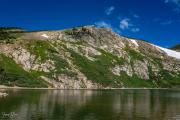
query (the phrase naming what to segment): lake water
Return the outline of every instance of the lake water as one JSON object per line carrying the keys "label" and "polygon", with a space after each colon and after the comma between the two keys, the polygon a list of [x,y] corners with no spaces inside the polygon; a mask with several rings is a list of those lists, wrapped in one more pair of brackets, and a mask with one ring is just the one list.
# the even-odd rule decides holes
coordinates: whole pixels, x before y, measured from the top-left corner
{"label": "lake water", "polygon": [[4,98],[0,98],[0,120],[180,120],[180,90],[5,90],[10,95]]}

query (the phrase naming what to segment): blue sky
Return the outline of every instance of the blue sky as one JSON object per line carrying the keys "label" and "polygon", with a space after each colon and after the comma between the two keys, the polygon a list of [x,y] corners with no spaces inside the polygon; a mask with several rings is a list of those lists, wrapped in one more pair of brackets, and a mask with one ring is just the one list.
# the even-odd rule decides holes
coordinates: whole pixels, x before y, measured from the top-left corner
{"label": "blue sky", "polygon": [[60,29],[70,28],[75,26],[90,25],[95,25],[101,27],[107,27],[120,34],[126,36],[139,39],[143,39],[164,47],[169,47],[176,44],[180,43],[180,0],[1,0],[0,5],[0,26],[16,26],[24,28],[28,30],[42,30],[47,29],[51,30]]}

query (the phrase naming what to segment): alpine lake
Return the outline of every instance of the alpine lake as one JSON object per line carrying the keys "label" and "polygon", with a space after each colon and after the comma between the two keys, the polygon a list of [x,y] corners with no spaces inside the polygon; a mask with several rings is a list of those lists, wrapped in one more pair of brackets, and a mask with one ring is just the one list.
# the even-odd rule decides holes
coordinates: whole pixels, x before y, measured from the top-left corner
{"label": "alpine lake", "polygon": [[9,95],[5,97],[0,97],[0,120],[180,120],[180,89],[127,89],[105,90],[64,90],[26,89],[3,89]]}

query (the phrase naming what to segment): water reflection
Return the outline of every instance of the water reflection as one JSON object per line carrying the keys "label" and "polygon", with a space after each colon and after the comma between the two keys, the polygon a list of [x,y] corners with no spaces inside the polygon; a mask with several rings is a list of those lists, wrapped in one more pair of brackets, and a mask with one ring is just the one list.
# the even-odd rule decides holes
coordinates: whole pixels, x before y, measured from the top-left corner
{"label": "water reflection", "polygon": [[[6,92],[8,92],[9,96],[5,98],[0,98],[0,119],[6,119],[13,116],[13,119],[22,120],[29,120],[33,119],[35,120],[39,119],[44,120],[173,120],[180,119],[180,91],[176,90],[10,90]],[[8,114],[12,114],[12,116],[5,116],[4,113]]]}

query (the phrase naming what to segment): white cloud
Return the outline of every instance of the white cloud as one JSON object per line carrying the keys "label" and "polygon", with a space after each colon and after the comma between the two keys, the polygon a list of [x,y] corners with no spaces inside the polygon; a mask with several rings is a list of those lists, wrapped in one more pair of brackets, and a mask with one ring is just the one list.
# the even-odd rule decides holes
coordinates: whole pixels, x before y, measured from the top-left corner
{"label": "white cloud", "polygon": [[132,16],[135,18],[139,18],[139,15],[135,14]]}
{"label": "white cloud", "polygon": [[165,0],[165,3],[172,3],[179,6],[180,8],[180,0]]}
{"label": "white cloud", "polygon": [[128,27],[132,25],[128,22],[130,22],[130,19],[126,18],[124,20],[123,18],[120,22],[120,28],[123,30],[130,28]]}
{"label": "white cloud", "polygon": [[100,28],[106,28],[110,29],[115,32],[120,34],[121,33],[120,29],[114,27],[113,28],[111,24],[107,23],[104,21],[98,21],[100,22],[96,22],[95,25]]}
{"label": "white cloud", "polygon": [[169,25],[173,23],[175,21],[170,20],[168,21],[162,22],[159,24],[164,25]]}
{"label": "white cloud", "polygon": [[107,23],[104,21],[98,21],[100,22],[97,22],[94,24],[98,27],[108,28],[112,28],[111,24]]}
{"label": "white cloud", "polygon": [[132,28],[131,31],[134,32],[139,32],[141,30],[138,28]]}
{"label": "white cloud", "polygon": [[180,22],[178,20],[174,20],[172,19],[168,20],[164,20],[159,18],[155,18],[154,20],[153,18],[153,22],[155,22],[159,24],[164,26],[174,24]]}
{"label": "white cloud", "polygon": [[121,30],[130,30],[132,32],[139,32],[140,31],[140,27],[139,29],[136,25],[133,24],[129,18],[123,18],[125,19],[121,19],[120,24],[120,26],[119,26]]}
{"label": "white cloud", "polygon": [[175,5],[176,7],[172,10],[175,12],[180,13],[180,0],[165,0],[165,3],[170,3]]}
{"label": "white cloud", "polygon": [[108,15],[112,14],[112,12],[116,9],[114,8],[116,7],[112,6],[110,7],[107,9],[106,9],[105,13]]}

